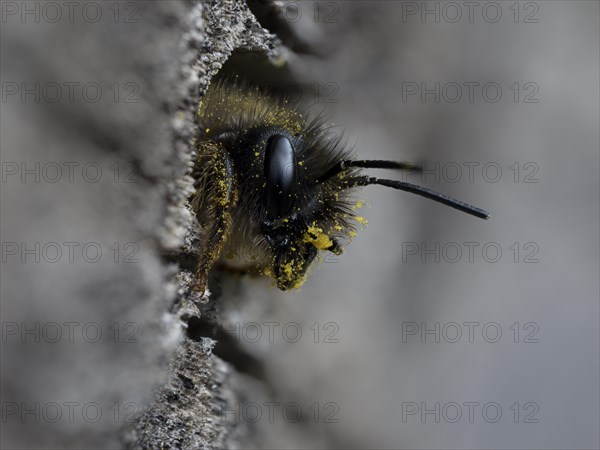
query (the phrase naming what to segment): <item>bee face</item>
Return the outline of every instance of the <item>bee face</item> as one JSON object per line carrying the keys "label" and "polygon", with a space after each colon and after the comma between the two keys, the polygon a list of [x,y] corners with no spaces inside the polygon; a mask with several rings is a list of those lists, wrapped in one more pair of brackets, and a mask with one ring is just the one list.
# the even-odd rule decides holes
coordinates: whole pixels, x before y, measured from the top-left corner
{"label": "bee face", "polygon": [[[263,127],[259,126],[248,130],[230,147],[239,164],[246,168],[248,177],[240,185],[241,197],[256,199],[252,214],[244,216],[242,220],[255,222],[249,228],[259,229],[259,234],[253,237],[253,241],[264,241],[267,246],[267,256],[263,259],[264,273],[271,275],[281,290],[288,290],[301,286],[306,278],[307,269],[316,257],[320,246],[322,250],[338,250],[333,238],[318,239],[324,228],[318,227],[329,206],[328,202],[318,201],[325,196],[322,188],[315,184],[305,164],[304,156],[315,152],[300,134],[293,135],[288,130],[277,127]],[[251,182],[254,178],[259,182]]]}
{"label": "bee face", "polygon": [[196,194],[190,201],[201,228],[200,259],[197,276],[199,290],[205,290],[208,271],[224,250],[249,249],[248,261],[254,269],[272,277],[280,289],[287,290],[299,287],[305,281],[307,270],[320,251],[342,253],[340,242],[348,242],[356,233],[356,226],[366,222],[354,212],[357,205],[349,198],[349,192],[356,187],[377,184],[415,193],[483,218],[487,218],[486,212],[428,189],[402,182],[360,175],[359,168],[402,169],[415,169],[414,164],[374,160],[352,160],[339,135],[333,135],[320,117],[309,120],[297,109],[289,106],[284,100],[271,97],[259,91],[221,82],[209,88],[199,107],[199,117],[203,131],[197,143],[198,155],[194,169]]}

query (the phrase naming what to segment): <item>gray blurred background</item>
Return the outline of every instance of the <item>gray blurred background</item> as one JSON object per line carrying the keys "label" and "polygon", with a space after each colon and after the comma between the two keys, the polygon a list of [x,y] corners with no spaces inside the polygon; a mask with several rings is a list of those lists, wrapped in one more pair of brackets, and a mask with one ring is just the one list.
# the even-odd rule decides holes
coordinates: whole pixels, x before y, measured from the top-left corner
{"label": "gray blurred background", "polygon": [[[242,390],[238,413],[251,432],[228,445],[244,448],[599,448],[599,394],[599,3],[586,1],[484,2],[469,6],[462,2],[334,1],[283,2],[274,16],[261,1],[250,5],[261,23],[282,38],[288,65],[266,67],[253,52],[242,52],[227,63],[221,74],[236,74],[289,89],[301,85],[308,106],[328,114],[345,131],[359,158],[416,160],[428,170],[423,174],[377,173],[424,185],[491,211],[487,223],[410,194],[373,186],[356,193],[369,223],[340,257],[325,259],[298,293],[282,293],[269,286],[269,280],[222,278],[215,283],[216,316],[242,351],[260,364],[262,376],[241,372],[233,377],[234,390]],[[134,153],[141,164],[140,181],[128,199],[111,181],[90,205],[85,193],[66,184],[60,192],[29,192],[30,184],[2,182],[2,242],[36,241],[53,226],[52,240],[142,241],[150,256],[132,267],[145,281],[141,290],[132,289],[125,272],[109,260],[98,282],[98,269],[75,265],[61,266],[60,281],[49,267],[2,264],[2,322],[18,323],[33,310],[45,321],[57,305],[79,305],[83,317],[97,315],[89,305],[107,298],[130,306],[110,310],[106,323],[123,316],[161,332],[143,333],[135,349],[120,350],[109,370],[96,367],[88,346],[56,353],[68,361],[86,354],[90,373],[75,373],[68,386],[84,385],[90,399],[118,398],[114,385],[150,386],[164,375],[164,362],[179,337],[170,325],[159,319],[177,289],[166,266],[154,256],[169,244],[157,244],[166,187],[174,176],[168,151],[154,150],[160,130],[165,99],[184,94],[165,92],[159,76],[170,71],[159,59],[177,48],[177,31],[157,35],[137,30],[141,40],[126,49],[83,39],[67,48],[81,48],[81,58],[96,58],[98,45],[102,60],[143,73],[142,111],[127,109],[116,120],[132,120],[138,151],[116,148],[114,155]],[[20,377],[19,370],[46,366],[14,357],[9,367],[3,350],[3,404],[23,397],[40,402],[64,388],[64,365],[46,354],[58,377]],[[2,102],[2,162],[27,159],[18,149],[47,146],[42,138],[30,142],[28,113],[13,120]],[[113,429],[87,423],[93,434],[76,425],[56,426],[43,443],[119,446],[104,437]],[[156,2],[158,10],[139,1],[150,25],[174,22],[189,13],[187,2]],[[136,217],[136,191],[148,202],[148,189],[155,193],[156,216]],[[68,144],[60,146],[66,160],[85,160],[73,134]],[[44,209],[44,195],[60,196],[70,214]],[[2,66],[28,57],[30,49],[25,45],[8,59],[3,48]],[[111,123],[106,128],[93,127],[102,146],[111,146]],[[137,46],[159,58],[150,68],[138,61]],[[66,289],[93,278],[96,284],[84,292]],[[141,388],[134,401],[147,405],[150,390]],[[52,117],[36,109],[48,122],[75,120],[70,116]],[[2,445],[23,446],[23,435],[17,434]],[[151,349],[170,341],[164,354]],[[125,233],[131,223],[144,232]],[[75,387],[70,399],[86,397]]]}
{"label": "gray blurred background", "polygon": [[[512,2],[476,6],[471,24],[467,7],[461,4],[462,19],[455,24],[456,10],[442,2],[374,2],[321,2],[320,23],[313,2],[288,2],[288,18],[296,18],[296,5],[307,22],[298,32],[327,55],[322,58],[296,57],[290,67],[299,80],[314,83],[322,90],[310,99],[316,109],[324,108],[347,133],[359,157],[420,161],[433,173],[425,173],[425,185],[490,210],[491,220],[483,222],[415,196],[372,186],[356,195],[370,205],[363,214],[370,222],[340,258],[328,258],[297,294],[274,293],[269,312],[256,313],[257,302],[235,304],[235,317],[258,322],[300,322],[304,336],[297,344],[278,336],[272,345],[247,344],[267,360],[277,387],[302,404],[334,402],[339,406],[339,424],[319,423],[323,431],[343,440],[339,445],[418,448],[598,448],[598,294],[598,2],[549,2],[521,3],[518,24]],[[493,401],[501,406],[502,417],[494,424],[494,406],[485,418],[481,408]],[[337,343],[322,342],[335,327],[324,329],[328,321],[335,323]],[[437,323],[440,343],[432,333],[422,343],[421,328],[435,329]],[[434,414],[421,416],[423,404],[432,411],[439,402],[439,424]],[[484,86],[493,82],[502,88],[497,102],[493,87],[484,93]],[[314,343],[313,323],[322,328],[319,343]],[[456,103],[452,82],[462,87],[462,96]],[[470,423],[468,402],[479,402]],[[461,405],[462,417],[454,423],[457,412],[451,401]],[[472,344],[466,322],[475,322]],[[405,180],[422,183],[420,176],[408,174]],[[285,446],[285,440],[272,440],[271,447]],[[254,340],[254,329],[248,327],[246,340]],[[503,332],[498,342],[493,342],[497,327]],[[321,35],[309,35],[309,27],[316,27]],[[470,81],[474,87],[472,102],[467,87]],[[515,401],[521,411],[515,424]],[[435,94],[423,95],[423,84]],[[456,340],[456,323],[463,336]],[[467,165],[474,162],[471,180]],[[382,177],[400,176],[380,171]],[[495,24],[496,10],[503,14]]]}

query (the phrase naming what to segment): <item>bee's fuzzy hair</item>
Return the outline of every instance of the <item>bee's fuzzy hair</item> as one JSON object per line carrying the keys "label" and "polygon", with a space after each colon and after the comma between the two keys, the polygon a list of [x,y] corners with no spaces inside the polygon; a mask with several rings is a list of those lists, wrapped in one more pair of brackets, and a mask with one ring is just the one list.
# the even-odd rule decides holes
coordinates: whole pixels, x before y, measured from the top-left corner
{"label": "bee's fuzzy hair", "polygon": [[[311,220],[331,236],[348,242],[356,231],[356,216],[352,199],[343,179],[357,175],[357,169],[349,169],[342,175],[332,178],[321,184],[316,184],[316,180],[341,161],[351,159],[352,150],[341,132],[328,122],[323,113],[311,117],[301,105],[288,102],[285,97],[272,95],[258,88],[241,83],[228,81],[219,81],[211,85],[199,105],[202,139],[208,139],[226,134],[223,140],[238,141],[250,130],[259,127],[273,127],[284,130],[292,136],[300,136],[295,151],[302,170],[298,172],[299,190],[298,203],[304,205],[303,211],[311,211]],[[263,180],[259,178],[244,180],[245,188],[240,194],[240,202],[245,209],[246,215],[250,210],[258,223],[264,219],[265,214],[261,199]],[[264,149],[243,148],[244,155],[236,155],[245,165],[264,164]],[[236,220],[237,226],[243,228],[245,238],[249,237],[262,248],[263,243],[257,230],[246,220]]]}

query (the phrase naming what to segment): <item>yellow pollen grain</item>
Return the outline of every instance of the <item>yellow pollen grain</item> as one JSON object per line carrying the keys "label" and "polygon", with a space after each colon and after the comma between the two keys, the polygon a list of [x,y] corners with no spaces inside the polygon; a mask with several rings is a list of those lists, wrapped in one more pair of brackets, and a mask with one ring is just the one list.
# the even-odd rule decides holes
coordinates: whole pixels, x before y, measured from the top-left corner
{"label": "yellow pollen grain", "polygon": [[326,250],[330,248],[333,244],[332,240],[324,233],[322,229],[313,225],[309,227],[303,238],[303,241],[312,243],[317,249],[322,250]]}
{"label": "yellow pollen grain", "polygon": [[364,217],[360,216],[356,216],[355,219],[357,222],[363,225],[367,225],[368,222]]}
{"label": "yellow pollen grain", "polygon": [[220,191],[221,197],[219,200],[219,204],[222,206],[227,206],[229,202],[227,194],[228,185],[226,181],[221,179],[218,182],[218,186]]}
{"label": "yellow pollen grain", "polygon": [[293,271],[294,267],[293,266],[293,262],[289,262],[285,264],[284,264],[281,268],[285,274],[286,275],[289,277],[289,276],[293,275]]}
{"label": "yellow pollen grain", "polygon": [[306,280],[306,275],[302,276],[304,277],[299,278],[297,282],[292,286],[292,289],[297,289],[301,287],[304,283]]}

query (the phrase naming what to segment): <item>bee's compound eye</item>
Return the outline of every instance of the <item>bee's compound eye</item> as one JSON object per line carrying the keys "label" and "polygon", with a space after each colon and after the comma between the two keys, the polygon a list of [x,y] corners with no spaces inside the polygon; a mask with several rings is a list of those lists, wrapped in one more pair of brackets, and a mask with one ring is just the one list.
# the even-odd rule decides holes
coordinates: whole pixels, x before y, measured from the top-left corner
{"label": "bee's compound eye", "polygon": [[265,177],[266,181],[265,198],[268,214],[273,218],[283,217],[290,211],[293,205],[293,200],[292,196],[297,174],[297,161],[294,149],[289,139],[283,135],[275,134],[269,138],[266,148],[265,157]]}

